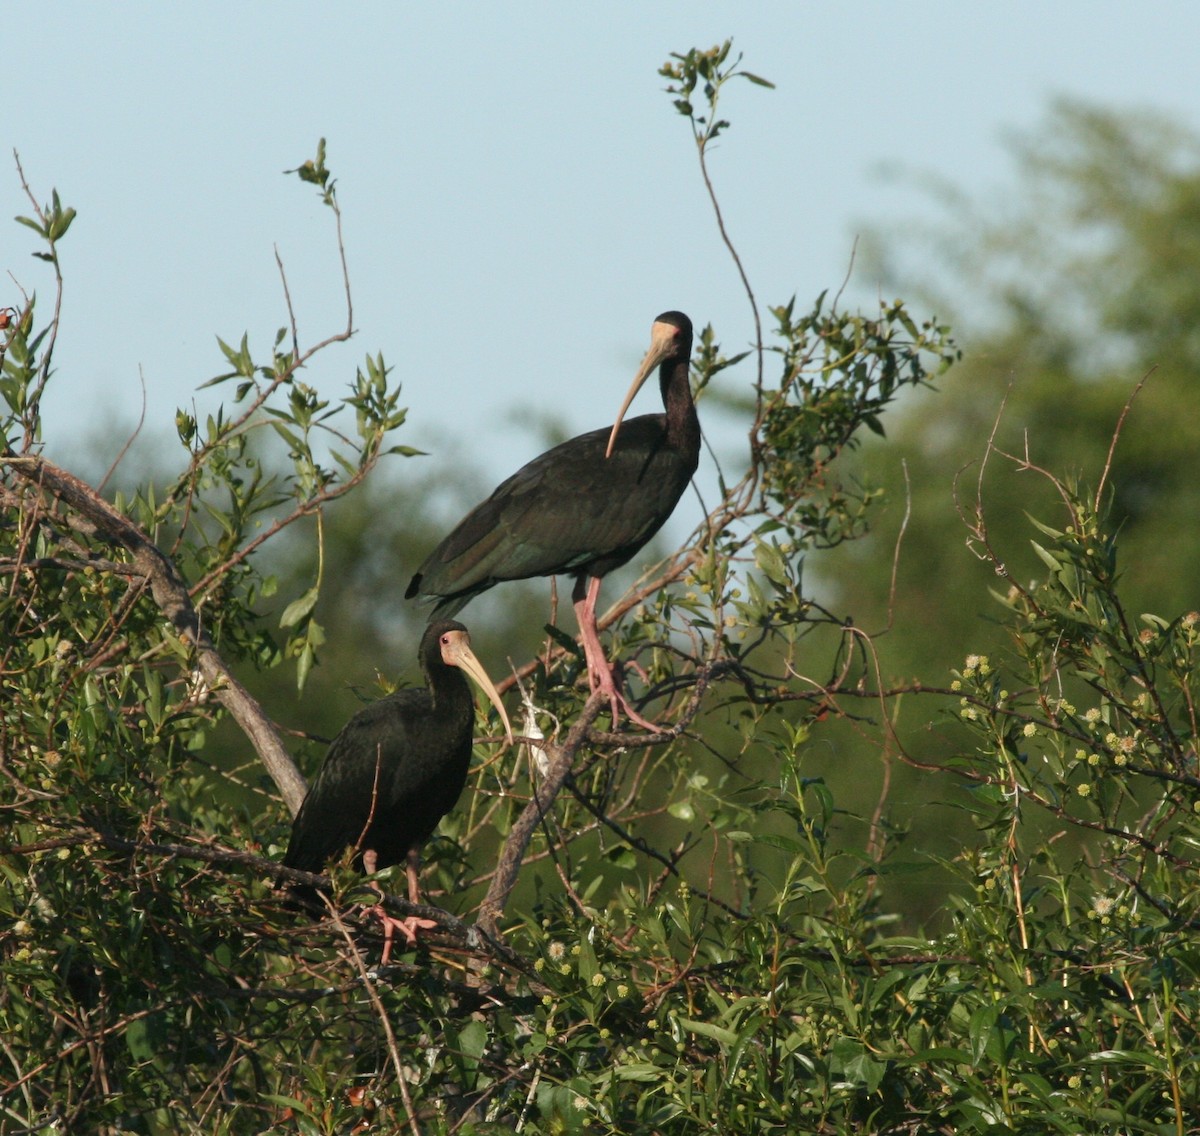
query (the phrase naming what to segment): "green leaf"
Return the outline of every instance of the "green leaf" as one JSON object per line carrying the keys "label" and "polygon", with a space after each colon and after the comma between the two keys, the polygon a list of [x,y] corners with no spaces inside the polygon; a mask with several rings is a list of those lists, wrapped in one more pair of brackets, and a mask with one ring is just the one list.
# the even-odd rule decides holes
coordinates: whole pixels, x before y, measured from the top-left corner
{"label": "green leaf", "polygon": [[315,653],[309,645],[305,644],[297,657],[296,680],[297,691],[302,691],[305,685],[315,658]]}
{"label": "green leaf", "polygon": [[164,1037],[164,1032],[161,1014],[156,1013],[131,1021],[125,1031],[125,1041],[130,1054],[136,1062],[151,1062],[158,1056]]}
{"label": "green leaf", "polygon": [[1151,1070],[1165,1075],[1169,1074],[1169,1065],[1164,1057],[1156,1053],[1139,1050],[1121,1050],[1105,1050],[1090,1054],[1081,1059],[1083,1063],[1107,1065],[1127,1065]]}
{"label": "green leaf", "polygon": [[287,442],[293,453],[300,453],[304,452],[306,448],[299,436],[293,431],[284,426],[282,422],[275,418],[270,420],[270,424],[277,434]]}
{"label": "green leaf", "polygon": [[458,1033],[458,1049],[464,1070],[472,1074],[487,1045],[489,1032],[487,1025],[482,1021],[474,1020],[467,1023]]}
{"label": "green leaf", "polygon": [[863,1088],[872,1093],[878,1089],[886,1070],[886,1065],[872,1056],[865,1046],[855,1039],[840,1036],[834,1043],[830,1051],[830,1071]]}
{"label": "green leaf", "polygon": [[679,1025],[688,1032],[707,1037],[717,1041],[723,1045],[731,1047],[738,1042],[738,1034],[734,1031],[711,1022],[688,1019],[679,1019]]}
{"label": "green leaf", "polygon": [[543,629],[555,643],[573,656],[582,659],[583,655],[582,649],[576,640],[555,625],[545,624]]}
{"label": "green leaf", "polygon": [[931,1066],[945,1063],[970,1065],[974,1062],[971,1053],[964,1049],[942,1046],[915,1051],[911,1054],[897,1053],[889,1059],[899,1064],[907,1064],[921,1066]]}
{"label": "green leaf", "polygon": [[1061,539],[1063,535],[1062,531],[1053,528],[1043,523],[1026,511],[1024,514],[1031,524],[1046,536],[1056,540]]}
{"label": "green leaf", "polygon": [[287,606],[280,620],[280,628],[292,627],[297,624],[312,611],[319,596],[319,590],[318,586],[314,586]]}
{"label": "green leaf", "polygon": [[1030,543],[1038,556],[1052,571],[1057,573],[1062,567],[1061,563],[1057,558],[1044,548],[1036,541],[1030,539]]}
{"label": "green leaf", "polygon": [[968,1035],[970,1042],[973,1063],[978,1065],[983,1061],[993,1034],[1000,1011],[996,1004],[989,1004],[979,1008],[972,1014],[968,1026]]}
{"label": "green leaf", "polygon": [[772,582],[781,586],[787,586],[787,568],[780,550],[773,544],[766,541],[758,541],[755,548],[755,560],[757,565]]}
{"label": "green leaf", "polygon": [[60,239],[65,235],[76,216],[76,210],[69,207],[65,210],[60,212],[56,211],[48,227],[48,238],[53,241]]}
{"label": "green leaf", "polygon": [[803,842],[782,834],[765,832],[759,834],[754,838],[757,843],[776,848],[795,856],[802,856],[807,849]]}
{"label": "green leaf", "polygon": [[638,865],[638,859],[635,853],[628,847],[624,845],[619,845],[609,850],[605,855],[606,860],[615,866],[628,871],[636,869]]}
{"label": "green leaf", "polygon": [[644,1062],[636,1062],[638,1063],[618,1064],[612,1072],[613,1077],[617,1080],[644,1083],[657,1082],[663,1079],[663,1071],[656,1065]]}

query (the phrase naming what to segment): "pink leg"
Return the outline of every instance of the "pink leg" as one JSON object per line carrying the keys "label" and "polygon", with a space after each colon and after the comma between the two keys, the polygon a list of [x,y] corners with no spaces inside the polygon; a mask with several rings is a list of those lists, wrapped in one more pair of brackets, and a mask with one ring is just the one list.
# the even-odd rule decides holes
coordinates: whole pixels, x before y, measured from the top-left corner
{"label": "pink leg", "polygon": [[[382,923],[384,931],[384,945],[381,960],[381,965],[387,965],[390,957],[395,931],[400,930],[409,946],[417,940],[417,930],[437,927],[436,922],[411,915],[403,919],[397,919],[389,915],[381,902],[373,910]],[[419,853],[415,850],[409,850],[406,867],[408,882],[409,902],[420,903],[417,885],[417,870],[419,866]],[[363,856],[364,869],[372,876],[376,872],[377,858],[375,851],[368,849]],[[382,890],[373,880],[372,886],[383,895]]]}
{"label": "pink leg", "polygon": [[573,601],[588,670],[589,685],[592,692],[601,691],[607,696],[611,707],[614,729],[618,729],[618,719],[621,712],[633,723],[652,732],[662,732],[662,728],[650,722],[637,713],[617,690],[613,675],[613,669],[606,659],[598,634],[595,611],[600,584],[600,577],[589,577],[585,590],[584,577],[579,577],[573,592]]}

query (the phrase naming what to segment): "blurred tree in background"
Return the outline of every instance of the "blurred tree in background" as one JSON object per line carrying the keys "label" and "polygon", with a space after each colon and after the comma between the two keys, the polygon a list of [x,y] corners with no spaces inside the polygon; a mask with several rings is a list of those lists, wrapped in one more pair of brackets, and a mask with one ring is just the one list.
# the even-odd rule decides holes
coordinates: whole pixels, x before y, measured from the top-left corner
{"label": "blurred tree in background", "polygon": [[[915,320],[901,301],[858,315],[821,299],[754,306],[757,342],[731,357],[704,327],[692,363],[702,421],[719,401],[743,416],[748,455],[719,469],[719,497],[677,548],[663,542],[606,591],[609,652],[629,665],[636,703],[665,733],[612,732],[588,690],[573,631],[552,627],[544,580],[481,599],[464,614],[492,674],[518,672],[504,683],[524,745],[500,754],[486,718],[467,791],[428,848],[425,880],[440,930],[385,968],[359,876],[334,863],[329,918],[299,919],[275,889],[290,816],[326,738],[411,662],[422,616],[399,602],[408,574],[443,530],[405,447],[399,389],[383,359],[369,355],[337,398],[307,382],[321,353],[353,328],[305,342],[290,311],[269,348],[223,341],[222,408],[203,420],[180,411],[181,468],[102,491],[59,466],[38,403],[51,374],[58,310],[24,294],[3,313],[0,653],[1,958],[0,1132],[208,1133],[1183,1132],[1195,1130],[1199,801],[1195,662],[1200,626],[1190,583],[1187,374],[1195,339],[1188,268],[1200,182],[1194,142],[1165,128],[1067,106],[1020,156],[1036,202],[1028,217],[968,225],[955,263],[974,281],[1007,264],[991,326],[971,338],[963,361],[940,320]],[[672,56],[661,73],[697,144],[701,177],[718,204],[707,160],[725,84],[750,75],[725,46]],[[30,193],[32,227],[60,290],[58,248],[75,214]],[[323,148],[296,172],[341,219]],[[1159,367],[1121,422],[1137,377]]]}
{"label": "blurred tree in background", "polygon": [[[1146,378],[1112,458],[1108,487],[1112,523],[1119,531],[1131,599],[1155,611],[1200,606],[1200,534],[1181,520],[1200,512],[1200,489],[1190,471],[1200,446],[1200,419],[1186,412],[1200,360],[1200,140],[1158,119],[1059,103],[1039,133],[1015,143],[1019,192],[1006,192],[1003,204],[970,202],[945,194],[952,218],[942,230],[917,236],[926,257],[932,243],[943,271],[929,289],[931,301],[951,318],[964,344],[964,359],[944,389],[915,396],[889,420],[889,442],[865,449],[863,474],[885,485],[890,504],[870,539],[845,549],[854,572],[835,570],[838,601],[879,625],[892,598],[902,633],[879,645],[901,673],[937,678],[947,650],[988,651],[1009,638],[979,618],[996,615],[985,589],[1005,589],[968,538],[962,515],[974,513],[980,481],[993,532],[1011,552],[1007,568],[1018,580],[1032,579],[1043,567],[1025,539],[1033,535],[1025,515],[1054,508],[1054,491],[1029,472],[994,459],[981,471],[982,443],[995,431],[996,446],[1094,486],[1109,459],[1110,438],[1139,381]],[[884,274],[895,273],[912,255],[907,242],[875,234],[871,241]],[[891,550],[910,505],[894,598],[890,592]]]}
{"label": "blurred tree in background", "polygon": [[[1200,492],[1191,472],[1200,444],[1200,419],[1186,411],[1200,363],[1200,292],[1194,267],[1200,262],[1200,140],[1155,115],[1117,113],[1060,101],[1036,133],[1013,141],[1017,186],[975,202],[948,186],[937,187],[947,217],[938,228],[869,236],[868,258],[887,279],[913,278],[935,249],[939,275],[926,283],[927,300],[949,316],[965,349],[952,381],[937,391],[914,394],[889,420],[889,439],[863,449],[860,475],[886,495],[870,536],[827,558],[817,571],[834,602],[870,629],[893,628],[875,640],[884,672],[894,679],[942,686],[950,661],[974,654],[1007,659],[1015,647],[996,597],[1046,570],[1030,541],[1039,537],[1029,518],[1055,517],[1063,508],[1057,488],[1020,462],[985,458],[984,441],[1083,488],[1098,486],[1104,469],[1107,522],[1120,537],[1122,586],[1133,612],[1176,613],[1200,607],[1200,537],[1186,520],[1200,512]],[[897,731],[914,754],[927,761],[947,757],[968,743],[962,729],[945,722],[931,729],[928,707],[908,700],[898,712]],[[867,787],[844,771],[872,760],[844,730],[825,771],[866,808]],[[915,817],[910,836],[921,848],[943,855],[965,835],[966,817],[923,821]],[[946,878],[934,872],[912,883],[908,908],[928,919],[940,905]],[[922,800],[930,793],[929,775],[900,769],[895,778],[893,800]],[[972,534],[972,520],[982,504],[995,545],[1005,551],[1002,576]],[[1114,429],[1125,418],[1120,444],[1110,450]]]}

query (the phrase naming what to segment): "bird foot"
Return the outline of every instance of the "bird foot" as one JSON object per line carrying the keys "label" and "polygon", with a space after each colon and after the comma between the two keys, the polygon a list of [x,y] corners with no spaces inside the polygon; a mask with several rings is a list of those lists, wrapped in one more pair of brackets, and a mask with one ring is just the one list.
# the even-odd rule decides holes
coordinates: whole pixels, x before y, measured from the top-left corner
{"label": "bird foot", "polygon": [[396,930],[405,937],[406,945],[410,946],[416,942],[419,930],[433,929],[439,925],[435,921],[421,918],[415,915],[400,919],[390,916],[380,904],[370,910],[381,920],[384,931],[384,944],[381,960],[382,965],[388,965]]}
{"label": "bird foot", "polygon": [[580,629],[591,694],[601,691],[606,695],[611,708],[614,732],[619,730],[619,718],[622,713],[634,724],[653,733],[662,733],[666,731],[639,715],[617,689],[617,679],[620,674],[619,665],[608,663],[598,636],[595,623],[595,604],[600,581],[598,577],[591,577],[585,587],[585,576],[580,576],[577,582],[574,594],[576,616]]}
{"label": "bird foot", "polygon": [[622,714],[633,724],[649,732],[658,733],[666,732],[664,728],[646,719],[635,710],[617,688],[613,673],[615,667],[611,670],[605,664],[596,675],[589,669],[589,682],[592,693],[600,691],[606,695],[610,705],[614,732],[619,730],[619,721]]}
{"label": "bird foot", "polygon": [[645,718],[634,710],[623,696],[614,691],[610,696],[610,703],[612,714],[614,731],[618,730],[619,713],[623,713],[628,720],[637,726],[649,732],[658,734],[667,732],[665,728]]}

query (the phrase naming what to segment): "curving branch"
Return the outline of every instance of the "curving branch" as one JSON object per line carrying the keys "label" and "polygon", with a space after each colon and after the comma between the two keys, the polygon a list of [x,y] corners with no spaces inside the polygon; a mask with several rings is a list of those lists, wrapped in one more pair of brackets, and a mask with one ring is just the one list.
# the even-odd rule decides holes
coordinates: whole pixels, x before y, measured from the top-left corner
{"label": "curving branch", "polygon": [[589,726],[608,703],[603,691],[592,693],[560,747],[542,743],[551,756],[550,766],[544,778],[535,788],[531,799],[513,825],[502,851],[488,891],[480,906],[478,917],[479,926],[490,939],[498,938],[497,923],[516,881],[525,851],[537,827],[548,812],[570,775],[576,753],[589,734]]}
{"label": "curving branch", "polygon": [[51,493],[72,511],[71,524],[77,531],[128,551],[138,574],[147,581],[154,603],[179,636],[196,650],[195,668],[249,739],[293,816],[299,809],[306,791],[306,782],[263,709],[231,671],[215,647],[192,604],[187,586],[173,562],[135,525],[100,496],[91,486],[39,455],[2,454],[0,462],[36,489]]}

